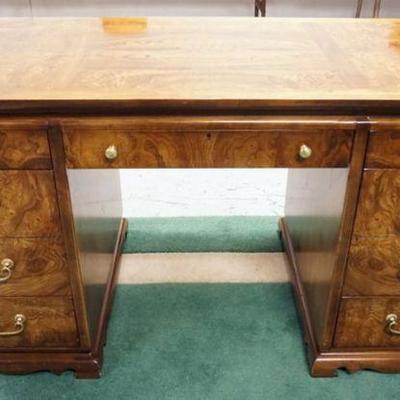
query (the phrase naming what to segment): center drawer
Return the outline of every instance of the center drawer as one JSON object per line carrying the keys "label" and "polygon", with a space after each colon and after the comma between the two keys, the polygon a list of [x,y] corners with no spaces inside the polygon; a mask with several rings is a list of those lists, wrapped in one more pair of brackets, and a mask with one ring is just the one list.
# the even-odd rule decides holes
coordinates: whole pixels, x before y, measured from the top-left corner
{"label": "center drawer", "polygon": [[270,167],[345,167],[349,164],[354,129],[353,125],[342,123],[313,123],[306,119],[300,123],[295,121],[248,122],[237,120],[231,123],[213,121],[186,121],[185,118],[179,119],[179,124],[166,120],[156,122],[150,118],[146,121],[132,119],[84,120],[63,121],[62,125],[67,164],[68,168],[223,168],[238,167],[247,168]]}

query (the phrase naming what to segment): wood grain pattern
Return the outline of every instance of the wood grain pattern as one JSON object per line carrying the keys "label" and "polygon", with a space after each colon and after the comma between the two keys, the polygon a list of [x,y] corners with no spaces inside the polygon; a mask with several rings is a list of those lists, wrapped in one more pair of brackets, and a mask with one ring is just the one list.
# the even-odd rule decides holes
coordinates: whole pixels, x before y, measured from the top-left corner
{"label": "wood grain pattern", "polygon": [[288,175],[285,214],[285,219],[292,242],[296,257],[299,276],[302,282],[311,317],[314,333],[319,346],[328,347],[324,342],[329,296],[332,283],[332,276],[338,256],[338,242],[348,173],[347,169],[331,170],[327,169],[305,170],[294,169],[289,171]]}
{"label": "wood grain pattern", "polygon": [[343,291],[343,295],[348,296],[376,296],[385,295],[400,296],[400,262],[399,258],[400,252],[400,237],[390,236],[382,239],[368,238],[354,238],[351,247]]}
{"label": "wood grain pattern", "polygon": [[57,124],[50,124],[48,131],[48,135],[51,152],[57,196],[58,205],[60,212],[60,222],[65,249],[68,271],[70,278],[72,295],[76,318],[81,350],[91,351],[91,341],[88,322],[88,311],[85,299],[82,273],[79,255],[79,248],[74,223],[70,192],[65,162],[64,147],[61,130]]}
{"label": "wood grain pattern", "polygon": [[25,331],[18,336],[0,337],[0,348],[37,348],[44,347],[48,348],[55,347],[79,347],[78,335],[76,326],[74,309],[72,302],[69,298],[60,297],[30,298],[17,297],[13,298],[0,298],[0,331],[7,331],[15,329],[14,320],[14,316],[21,313],[25,315],[27,320]]}
{"label": "wood grain pattern", "polygon": [[366,168],[400,168],[400,119],[392,118],[383,119],[381,118],[372,118],[371,122],[373,125],[370,136],[366,160]]}
{"label": "wood grain pattern", "polygon": [[330,377],[337,376],[337,369],[345,369],[350,372],[354,373],[362,369],[367,369],[391,373],[396,372],[400,372],[400,352],[395,348],[388,347],[379,349],[366,348],[344,348],[338,349],[332,348],[321,350],[317,343],[313,326],[314,324],[310,312],[304,288],[296,258],[292,241],[284,218],[281,221],[282,236],[288,258],[288,265],[289,273],[302,322],[308,351],[308,357],[310,365],[310,372],[313,377]]}
{"label": "wood grain pattern", "polygon": [[158,100],[212,100],[257,101],[274,100],[400,100],[400,53],[399,48],[400,24],[398,20],[295,19],[233,18],[67,18],[3,19],[0,23],[0,47],[2,51],[0,74],[1,100]]}
{"label": "wood grain pattern", "polygon": [[15,263],[11,278],[7,281],[0,284],[0,297],[10,296],[21,297],[32,296],[36,297],[59,296],[70,296],[71,292],[68,271],[66,266],[65,251],[62,243],[58,243],[52,240],[10,239],[2,239],[0,242],[0,261],[4,258],[11,258]]}
{"label": "wood grain pattern", "polygon": [[396,347],[400,345],[400,336],[390,334],[385,331],[386,321],[386,316],[391,313],[399,314],[400,308],[400,300],[395,297],[377,297],[373,298],[346,298],[342,299],[341,305],[335,338],[335,347],[339,348],[358,347]]}
{"label": "wood grain pattern", "polygon": [[46,130],[42,128],[37,128],[20,126],[16,128],[0,122],[0,169],[51,169],[51,164],[49,151],[49,147],[47,139]]}
{"label": "wood grain pattern", "polygon": [[[65,122],[63,128],[67,167],[72,168],[214,168],[241,167],[247,168],[264,167],[336,167],[347,166],[349,162],[353,132],[349,127],[345,130],[329,125],[315,126],[306,120],[302,126],[295,120],[280,123],[271,119],[271,123],[266,119],[263,124],[256,122],[252,125],[243,118],[245,128],[241,128],[240,120],[228,123],[213,124],[212,119],[200,125],[187,123],[185,127],[149,119],[148,125],[144,126],[134,119],[129,119],[119,123],[117,119],[104,120],[102,125],[98,122],[93,123],[81,121]],[[309,159],[303,160],[298,155],[301,144],[307,144],[314,152]],[[112,144],[117,147],[118,157],[111,161],[106,159],[104,155],[105,149]]]}
{"label": "wood grain pattern", "polygon": [[0,237],[54,237],[60,235],[59,222],[59,214],[52,172],[50,171],[0,171]]}
{"label": "wood grain pattern", "polygon": [[[105,294],[110,272],[115,268],[114,255],[115,247],[119,237],[119,231],[122,215],[122,207],[120,174],[118,170],[86,170],[68,170],[68,179],[77,243],[79,251],[79,257],[82,275],[82,282],[84,289],[87,308],[87,315],[92,342],[96,340]],[[92,182],[99,183],[94,187]],[[110,203],[110,193],[113,199]]]}
{"label": "wood grain pattern", "polygon": [[364,172],[354,231],[354,234],[358,236],[370,236],[379,237],[393,234],[400,235],[400,171],[394,170],[368,170]]}

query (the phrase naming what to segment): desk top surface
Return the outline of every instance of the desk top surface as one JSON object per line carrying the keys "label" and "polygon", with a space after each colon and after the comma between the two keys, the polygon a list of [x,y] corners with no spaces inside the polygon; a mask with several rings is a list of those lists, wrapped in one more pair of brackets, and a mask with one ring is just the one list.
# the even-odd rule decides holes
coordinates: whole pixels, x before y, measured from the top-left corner
{"label": "desk top surface", "polygon": [[371,100],[375,101],[400,100],[400,20],[341,19],[203,18],[152,18],[75,18],[0,19],[0,103],[9,100],[112,100],[141,101],[145,100],[212,101],[260,101]]}

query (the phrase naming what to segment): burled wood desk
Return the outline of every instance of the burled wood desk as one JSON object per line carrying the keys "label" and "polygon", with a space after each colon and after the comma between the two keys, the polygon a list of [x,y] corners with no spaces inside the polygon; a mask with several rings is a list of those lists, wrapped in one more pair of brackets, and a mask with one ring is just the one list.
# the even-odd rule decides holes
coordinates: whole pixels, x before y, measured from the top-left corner
{"label": "burled wood desk", "polygon": [[[17,373],[48,370],[58,373],[72,368],[78,377],[98,377],[101,370],[103,345],[126,223],[122,218],[117,168],[253,168],[290,167],[286,211],[281,226],[294,289],[308,347],[312,375],[331,376],[339,367],[352,371],[367,368],[387,372],[400,372],[400,109],[400,20],[227,19],[203,18],[96,19],[0,19],[0,372]],[[84,199],[103,199],[111,194],[113,207],[105,212]]]}

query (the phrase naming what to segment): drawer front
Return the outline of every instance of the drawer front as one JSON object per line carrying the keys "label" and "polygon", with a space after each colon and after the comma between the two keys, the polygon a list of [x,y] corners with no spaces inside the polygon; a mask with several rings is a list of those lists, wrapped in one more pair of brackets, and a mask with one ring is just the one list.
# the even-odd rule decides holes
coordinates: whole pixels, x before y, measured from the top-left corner
{"label": "drawer front", "polygon": [[13,296],[19,297],[35,296],[33,297],[50,296],[69,296],[71,293],[69,279],[63,245],[50,240],[16,239],[2,239],[0,242],[0,297]]}
{"label": "drawer front", "polygon": [[[97,124],[69,125],[63,127],[67,166],[71,168],[122,168],[126,167],[137,168],[218,168],[241,167],[245,168],[266,167],[346,167],[349,162],[353,135],[353,131],[330,128],[285,128],[278,126],[263,129],[251,127],[247,129],[201,128],[181,128],[165,126],[158,130],[151,126],[139,128],[133,124],[115,124],[101,125]],[[106,159],[106,150],[113,145],[117,148],[117,156],[113,159]],[[312,152],[308,158],[302,158],[299,154],[302,145],[308,146]]]}
{"label": "drawer front", "polygon": [[394,170],[366,170],[363,175],[362,184],[354,231],[354,234],[358,236],[371,236],[375,237],[400,234],[400,171]]}
{"label": "drawer front", "polygon": [[11,126],[0,122],[0,169],[51,169],[51,162],[46,130],[42,128],[15,126]]}
{"label": "drawer front", "polygon": [[400,295],[400,237],[391,236],[386,238],[354,238],[351,245],[344,285],[343,292],[344,296],[361,296]]}
{"label": "drawer front", "polygon": [[370,134],[366,160],[366,167],[371,168],[400,168],[400,119],[396,122],[379,124],[373,127]]}
{"label": "drawer front", "polygon": [[0,336],[0,348],[33,348],[78,347],[78,335],[75,320],[75,316],[72,302],[69,298],[59,297],[35,298],[26,298],[18,297],[16,298],[0,298],[0,333],[15,332],[21,328],[15,324],[15,316],[20,314],[24,315],[26,319],[23,332],[10,336]]}
{"label": "drawer front", "polygon": [[[400,317],[400,298],[393,298],[378,297],[374,298],[348,298],[342,299],[341,304],[335,338],[335,347],[341,348],[356,347],[395,347],[400,346],[400,336],[388,332],[386,319],[389,314],[396,314]],[[400,326],[396,325],[398,330]]]}
{"label": "drawer front", "polygon": [[51,237],[59,234],[59,216],[55,190],[53,176],[51,171],[0,171],[0,237]]}

